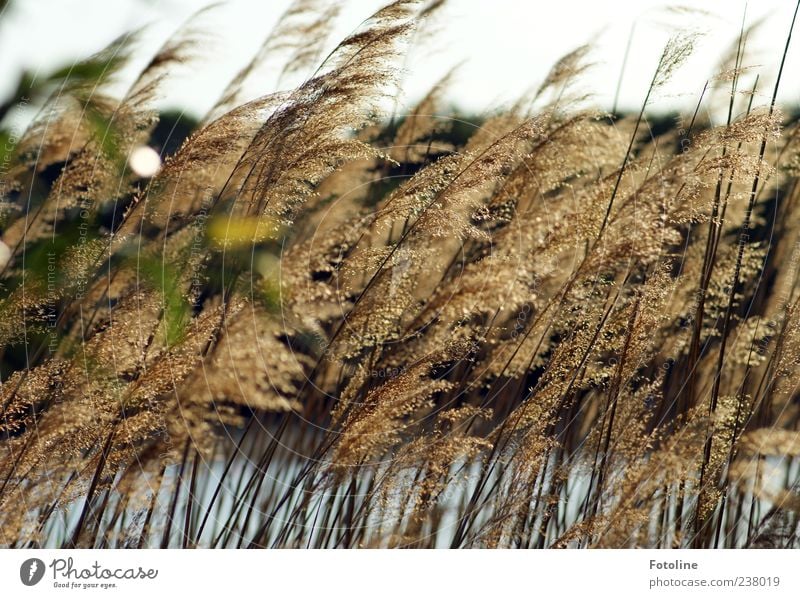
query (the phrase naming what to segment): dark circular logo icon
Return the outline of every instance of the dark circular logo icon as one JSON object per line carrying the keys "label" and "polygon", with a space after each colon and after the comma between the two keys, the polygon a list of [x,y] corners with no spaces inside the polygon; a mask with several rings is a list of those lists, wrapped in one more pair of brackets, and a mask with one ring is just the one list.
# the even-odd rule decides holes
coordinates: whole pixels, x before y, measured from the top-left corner
{"label": "dark circular logo icon", "polygon": [[23,562],[20,568],[20,578],[23,584],[27,586],[33,586],[40,582],[44,575],[45,571],[45,566],[43,561],[37,558],[30,558]]}

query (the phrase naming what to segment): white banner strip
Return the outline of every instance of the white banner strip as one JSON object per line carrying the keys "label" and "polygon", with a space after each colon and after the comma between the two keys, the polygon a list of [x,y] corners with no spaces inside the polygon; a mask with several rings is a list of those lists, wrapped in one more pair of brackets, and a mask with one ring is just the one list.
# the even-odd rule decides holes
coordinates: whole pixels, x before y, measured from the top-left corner
{"label": "white banner strip", "polygon": [[570,596],[659,597],[684,596],[800,596],[799,552],[791,550],[689,551],[685,550],[505,551],[273,550],[260,551],[96,550],[4,550],[0,552],[0,576],[4,596],[90,596],[127,597],[192,595],[179,593],[198,592],[197,596],[328,596],[406,598],[417,596]]}

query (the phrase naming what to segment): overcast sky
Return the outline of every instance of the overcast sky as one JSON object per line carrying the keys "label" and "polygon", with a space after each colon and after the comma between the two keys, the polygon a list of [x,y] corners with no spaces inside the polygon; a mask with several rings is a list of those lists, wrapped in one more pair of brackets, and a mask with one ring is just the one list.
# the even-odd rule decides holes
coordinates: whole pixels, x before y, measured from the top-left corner
{"label": "overcast sky", "polygon": [[[407,102],[412,102],[451,67],[462,62],[451,89],[450,101],[466,110],[482,110],[501,106],[541,81],[557,58],[588,41],[597,45],[591,59],[597,63],[585,78],[584,87],[595,94],[595,104],[610,108],[626,47],[633,26],[632,49],[620,96],[620,107],[632,108],[640,104],[665,41],[680,27],[692,27],[706,33],[693,57],[653,104],[661,108],[691,106],[724,50],[735,41],[745,9],[745,0],[688,0],[677,5],[707,10],[707,16],[665,10],[677,4],[653,0],[613,0],[605,2],[584,0],[524,1],[500,0],[453,0],[438,21],[439,30],[432,43],[414,52],[407,62]],[[145,62],[170,32],[207,1],[203,0],[14,0],[0,22],[0,95],[9,92],[22,68],[41,72],[70,63],[97,50],[125,31],[147,25],[137,57]],[[178,106],[200,115],[211,106],[229,77],[251,57],[289,2],[285,0],[232,0],[215,9],[205,21],[213,31],[199,62],[175,75],[162,106]],[[750,64],[765,75],[775,72],[790,21],[795,0],[751,0],[747,9],[747,23],[766,18],[755,40],[750,41]],[[335,32],[341,38],[382,3],[371,0],[350,0],[341,15]],[[800,102],[800,38],[799,34],[789,57],[782,100],[792,105]],[[272,90],[256,81],[251,92],[253,96]],[[761,93],[765,99],[771,91],[765,86]]]}

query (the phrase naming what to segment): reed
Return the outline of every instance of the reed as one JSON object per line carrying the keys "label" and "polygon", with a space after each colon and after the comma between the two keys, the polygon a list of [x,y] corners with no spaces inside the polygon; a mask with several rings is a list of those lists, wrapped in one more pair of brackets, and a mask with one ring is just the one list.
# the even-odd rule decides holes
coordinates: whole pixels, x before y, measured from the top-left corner
{"label": "reed", "polygon": [[[514,105],[471,120],[445,107],[446,76],[407,115],[398,110],[405,56],[411,45],[428,43],[443,1],[399,0],[376,12],[325,56],[335,11],[319,0],[296,0],[216,103],[154,173],[143,173],[132,158],[135,150],[158,145],[162,123],[153,102],[179,65],[193,61],[211,7],[197,14],[171,36],[118,98],[108,91],[135,50],[136,35],[124,36],[103,51],[23,90],[42,106],[25,133],[4,146],[0,222],[5,253],[0,288],[0,545],[8,547],[298,547],[797,547],[800,506],[800,249],[799,122],[776,102],[794,19],[771,86],[749,66],[746,24],[714,76],[699,86],[695,112],[660,122],[650,103],[693,50],[695,36],[679,34],[663,50],[640,108],[630,115],[592,109],[579,84],[594,50],[583,46],[558,61],[544,82]],[[249,100],[246,85],[266,66],[278,70],[277,90]],[[726,117],[717,124],[708,116],[721,106]]]}

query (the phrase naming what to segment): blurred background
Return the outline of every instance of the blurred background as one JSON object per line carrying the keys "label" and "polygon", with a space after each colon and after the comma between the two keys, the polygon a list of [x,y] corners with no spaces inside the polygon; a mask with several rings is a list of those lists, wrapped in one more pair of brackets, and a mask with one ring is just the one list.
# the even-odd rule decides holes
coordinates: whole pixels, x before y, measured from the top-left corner
{"label": "blurred background", "polygon": [[[593,104],[606,109],[635,110],[642,100],[664,44],[676,31],[689,28],[703,34],[691,59],[651,104],[651,110],[675,111],[692,107],[721,57],[734,42],[744,19],[747,25],[760,24],[749,41],[747,65],[774,75],[792,14],[793,0],[692,0],[678,4],[654,0],[614,0],[610,1],[562,0],[555,2],[500,0],[452,0],[431,24],[431,35],[411,53],[407,63],[401,104],[410,105],[450,68],[459,65],[449,90],[449,101],[458,109],[472,114],[503,107],[540,82],[557,59],[582,44],[593,43],[593,67],[583,78],[585,90],[593,94]],[[0,98],[12,96],[24,73],[38,78],[103,48],[126,31],[140,30],[131,74],[146,63],[161,43],[193,13],[211,3],[204,0],[11,0],[0,3]],[[199,59],[171,77],[159,108],[185,110],[187,115],[200,116],[212,106],[232,74],[251,58],[288,5],[290,0],[231,0],[217,5],[197,22],[206,32],[197,53]],[[375,0],[353,0],[339,3],[342,7],[330,47],[384,3]],[[273,90],[274,76],[267,67],[248,83],[247,92],[252,98]],[[782,102],[792,107],[800,104],[800,80],[789,76],[782,85]],[[796,44],[788,56],[787,73],[800,72],[800,44]],[[14,116],[23,121],[33,109],[29,107]],[[762,100],[769,96],[769,83],[760,87]]]}

